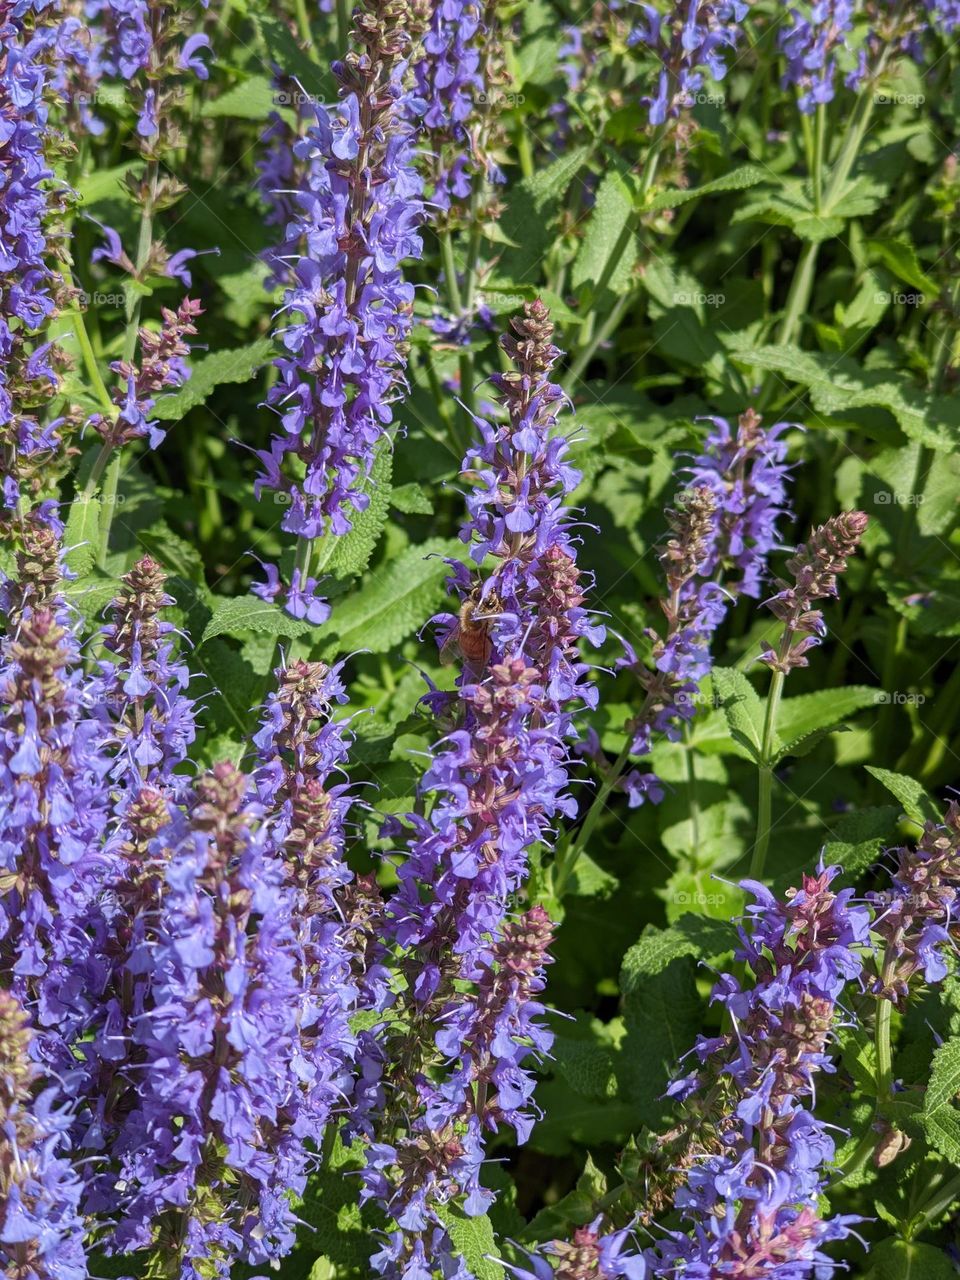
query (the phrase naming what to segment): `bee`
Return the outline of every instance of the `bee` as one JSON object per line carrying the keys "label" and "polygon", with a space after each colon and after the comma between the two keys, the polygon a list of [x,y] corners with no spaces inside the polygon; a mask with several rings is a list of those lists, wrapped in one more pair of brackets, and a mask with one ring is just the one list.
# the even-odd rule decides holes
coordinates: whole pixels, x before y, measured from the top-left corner
{"label": "bee", "polygon": [[479,588],[461,604],[457,621],[441,646],[439,658],[442,665],[451,665],[458,660],[463,660],[465,671],[475,675],[482,673],[489,663],[493,648],[490,626],[502,613],[499,601],[494,594],[482,603],[479,598]]}

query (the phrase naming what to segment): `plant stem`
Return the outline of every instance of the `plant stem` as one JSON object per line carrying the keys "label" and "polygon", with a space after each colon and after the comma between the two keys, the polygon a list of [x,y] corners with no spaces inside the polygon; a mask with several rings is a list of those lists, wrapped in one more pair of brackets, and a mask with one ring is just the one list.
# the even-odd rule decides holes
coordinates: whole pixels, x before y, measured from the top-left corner
{"label": "plant stem", "polygon": [[[105,414],[112,418],[115,414],[116,408],[111,399],[102,376],[86,327],[84,315],[79,305],[75,302],[71,308],[77,340],[80,348],[85,370],[98,400]],[[59,269],[67,288],[72,290],[76,288],[70,267],[63,263]]]}
{"label": "plant stem", "polygon": [[777,715],[785,678],[784,671],[774,670],[767,701],[758,771],[757,833],[750,868],[750,877],[757,880],[762,879],[769,847],[771,831],[773,768],[775,753]]}
{"label": "plant stem", "polygon": [[623,748],[613,765],[605,776],[577,833],[569,839],[565,846],[560,847],[554,864],[552,889],[556,898],[561,899],[580,854],[589,843],[608,799],[620,778],[631,752],[631,738],[629,731]]}
{"label": "plant stem", "polygon": [[960,1197],[960,1173],[956,1173],[935,1192],[910,1223],[905,1235],[908,1240],[915,1238],[956,1200]]}

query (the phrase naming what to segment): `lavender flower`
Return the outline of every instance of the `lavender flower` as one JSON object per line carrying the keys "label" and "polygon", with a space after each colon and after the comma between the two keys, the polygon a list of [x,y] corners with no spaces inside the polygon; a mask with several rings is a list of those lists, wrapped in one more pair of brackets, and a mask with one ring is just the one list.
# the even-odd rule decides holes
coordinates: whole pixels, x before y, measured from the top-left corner
{"label": "lavender flower", "polygon": [[[110,763],[102,749],[102,727],[88,712],[77,642],[61,600],[46,581],[20,584],[17,624],[0,646],[0,972],[42,1033],[37,1044],[45,1058],[67,1071],[73,1060],[70,1046],[83,1031],[99,989],[95,973],[83,975],[83,964],[98,947],[102,925],[100,894],[111,870],[110,851],[101,847],[107,815],[105,778]],[[21,569],[45,564],[44,557],[22,554]],[[7,605],[14,594],[6,589]]]}
{"label": "lavender flower", "polygon": [[114,1196],[118,1227],[106,1244],[112,1252],[151,1247],[169,1253],[184,1276],[227,1274],[235,1258],[258,1264],[280,1256],[292,1246],[295,1220],[289,1196],[302,1194],[306,1179],[308,1118],[300,1103],[309,1068],[301,1047],[302,964],[292,921],[294,904],[256,806],[246,803],[249,779],[225,762],[200,779],[187,816],[180,815],[156,838],[167,847],[159,916],[142,918],[123,968],[130,984],[141,993],[123,1038],[134,1054],[134,1091],[110,1154],[117,1171]]}
{"label": "lavender flower", "polygon": [[827,630],[821,612],[812,607],[816,600],[837,596],[837,576],[846,570],[847,562],[855,553],[868,524],[868,518],[863,512],[852,511],[833,517],[814,531],[806,544],[800,546],[785,567],[795,577],[792,585],[781,579],[777,581],[778,593],[765,603],[785,625],[777,650],[767,647],[759,659],[775,671],[787,673],[794,667],[807,665],[806,651],[820,643]]}
{"label": "lavender flower", "polygon": [[631,1236],[629,1229],[604,1230],[600,1217],[587,1226],[576,1228],[570,1240],[555,1240],[540,1246],[536,1252],[529,1255],[530,1269],[508,1264],[508,1269],[522,1280],[628,1280],[646,1280],[647,1266],[643,1256],[628,1247]]}
{"label": "lavender flower", "polygon": [[0,510],[8,517],[42,492],[56,473],[51,464],[62,459],[64,448],[64,419],[43,422],[37,410],[51,400],[59,388],[59,352],[42,338],[43,330],[55,313],[60,282],[49,265],[48,219],[58,200],[45,150],[49,142],[45,93],[49,74],[43,62],[51,30],[40,14],[32,31],[23,20],[33,7],[2,0],[0,7],[0,157],[0,445],[5,459]]}
{"label": "lavender flower", "polygon": [[778,522],[788,513],[786,444],[782,437],[790,425],[782,422],[765,429],[756,411],[749,409],[739,417],[736,433],[725,418],[707,418],[714,428],[706,438],[704,451],[695,457],[688,471],[690,487],[708,487],[717,498],[716,525],[708,553],[699,569],[701,576],[715,577],[731,594],[759,598],[765,580],[769,555],[779,543]]}
{"label": "lavender flower", "polygon": [[[403,13],[395,0],[372,0],[355,15],[356,50],[334,69],[340,85],[340,105],[330,112],[318,106],[316,124],[294,148],[299,156],[323,159],[310,167],[310,185],[295,196],[301,215],[287,227],[288,250],[295,259],[284,306],[292,320],[277,332],[286,352],[275,361],[280,375],[267,400],[281,418],[282,431],[259,457],[264,469],[257,480],[257,493],[270,489],[289,495],[281,527],[300,536],[302,550],[291,589],[284,588],[275,572],[256,591],[266,600],[283,596],[291,612],[321,622],[329,610],[316,596],[317,582],[308,574],[309,542],[327,531],[343,533],[351,527],[350,509],[363,510],[369,499],[359,485],[372,466],[376,448],[393,420],[393,402],[403,382],[412,316],[413,288],[402,279],[403,259],[419,257],[423,246],[416,229],[422,216],[421,183],[414,166],[415,135],[409,98],[403,86],[408,37],[399,24]],[[300,480],[284,465],[296,458],[304,469]]]}
{"label": "lavender flower", "polygon": [[273,839],[295,897],[294,923],[302,956],[300,979],[307,997],[301,1028],[302,1051],[310,1066],[306,1101],[311,1109],[313,1132],[319,1133],[348,1093],[356,1043],[349,1021],[358,999],[357,977],[366,977],[366,964],[354,972],[356,921],[342,918],[343,891],[353,877],[345,861],[346,819],[354,800],[343,772],[352,739],[346,722],[331,720],[333,706],[346,700],[339,668],[299,661],[275,671],[277,686],[264,707],[261,730],[253,738],[259,755],[255,778],[258,798],[275,820]]}
{"label": "lavender flower", "polygon": [[84,1225],[79,1212],[80,1182],[66,1156],[66,1133],[70,1119],[59,1103],[55,1089],[35,1090],[38,1073],[32,1059],[30,1030],[27,1016],[10,992],[0,988],[0,1262],[5,1276],[57,1280],[84,1280],[88,1273],[83,1243]]}
{"label": "lavender flower", "polygon": [[[628,641],[617,668],[633,670],[644,690],[644,703],[630,725],[632,755],[643,757],[652,750],[655,734],[664,734],[670,742],[678,740],[684,724],[694,716],[699,683],[712,669],[712,638],[740,594],[758,598],[767,572],[767,560],[778,540],[777,524],[787,512],[785,423],[764,429],[761,418],[751,409],[740,416],[735,435],[726,419],[714,418],[703,450],[687,469],[692,487],[681,493],[677,509],[668,513],[672,535],[660,557],[667,579],[667,598],[660,603],[668,622],[665,636],[647,632],[653,646],[648,664],[641,661]],[[654,774],[632,769],[622,781],[632,807],[662,800],[663,788]]]}
{"label": "lavender flower", "polygon": [[[837,53],[847,49],[847,37],[853,29],[854,5],[851,0],[818,0],[813,5],[802,8],[796,5],[786,5],[786,26],[780,31],[779,42],[787,62],[782,82],[784,87],[795,86],[800,92],[798,103],[801,113],[812,114],[819,107],[833,100],[837,75],[840,69]],[[847,77],[848,87],[856,87],[866,69],[860,64]]]}
{"label": "lavender flower", "polygon": [[930,983],[942,981],[948,974],[947,958],[952,946],[950,930],[956,915],[956,905],[960,888],[960,806],[951,800],[942,824],[927,822],[916,847],[897,850],[897,865],[891,889],[870,896],[879,911],[873,929],[885,942],[885,951],[873,988],[879,996],[899,1006],[903,1004],[915,979]]}
{"label": "lavender flower", "polygon": [[736,958],[751,965],[756,984],[746,988],[733,976],[721,975],[712,997],[729,1011],[732,1030],[716,1037],[700,1037],[695,1052],[699,1065],[669,1090],[684,1102],[686,1118],[663,1151],[661,1168],[668,1180],[679,1182],[674,1198],[686,1228],[672,1233],[647,1255],[652,1275],[672,1277],[679,1271],[694,1274],[804,1275],[819,1265],[830,1266],[823,1245],[849,1235],[856,1218],[821,1218],[817,1200],[835,1147],[825,1128],[804,1105],[814,1095],[816,1074],[833,1069],[829,1045],[842,993],[862,972],[861,948],[868,942],[870,911],[853,905],[851,889],[834,893],[829,887],[840,868],[826,868],[780,902],[761,884],[748,881],[743,885],[755,899],[742,926]]}
{"label": "lavender flower", "polygon": [[173,770],[184,761],[196,734],[193,702],[186,694],[190,677],[188,669],[177,657],[170,636],[176,628],[160,617],[161,611],[175,602],[165,591],[166,574],[151,556],[143,556],[123,579],[124,588],[112,602],[110,623],[102,630],[104,647],[115,659],[100,662],[101,677],[94,693],[105,719],[109,736],[117,742],[117,754],[112,770],[113,777],[173,786]]}
{"label": "lavender flower", "polygon": [[648,106],[650,125],[661,126],[690,106],[705,83],[704,72],[716,80],[723,80],[727,69],[725,51],[736,48],[741,33],[740,25],[748,10],[746,0],[689,0],[686,4],[667,3],[668,15],[650,3],[642,3],[643,21],[631,34],[629,44],[646,46],[660,64],[655,91],[642,101]]}
{"label": "lavender flower", "polygon": [[120,385],[111,393],[119,413],[109,420],[102,415],[93,415],[89,422],[102,437],[106,448],[117,449],[137,438],[147,438],[151,449],[157,448],[167,433],[150,414],[156,403],[155,394],[181,387],[191,375],[185,360],[191,349],[187,338],[197,333],[193,320],[204,311],[198,302],[185,297],[176,312],[162,307],[162,324],[158,333],[144,327],[139,328],[140,366],[125,360],[113,361],[110,367],[120,377]]}
{"label": "lavender flower", "polygon": [[[464,626],[448,615],[439,618],[443,645],[456,641],[465,661],[454,700],[430,695],[431,704],[455,722],[422,781],[422,792],[435,798],[429,816],[410,815],[410,854],[399,870],[399,889],[388,905],[388,925],[407,986],[404,998],[412,1022],[397,1047],[395,1023],[384,1026],[385,1051],[364,1065],[371,1077],[387,1063],[386,1113],[368,1155],[363,1198],[379,1200],[398,1225],[372,1263],[385,1274],[417,1275],[445,1263],[452,1251],[436,1207],[456,1196],[468,1214],[482,1213],[492,1198],[478,1180],[486,1134],[509,1124],[523,1141],[532,1127],[530,1057],[547,1051],[552,1038],[540,1022],[539,993],[552,930],[548,918],[536,907],[514,924],[509,903],[527,875],[527,850],[547,836],[553,819],[576,812],[566,789],[572,712],[590,698],[576,643],[602,635],[587,614],[563,497],[579,480],[566,461],[567,441],[554,433],[562,393],[547,377],[558,356],[546,307],[535,301],[501,344],[516,368],[493,379],[507,416],[503,423],[477,419],[482,444],[467,455],[463,471],[474,483],[467,502],[472,517],[462,534],[478,567],[493,559],[495,568],[480,584],[456,561],[452,580],[465,604]],[[403,1062],[403,1077],[389,1074],[391,1062]]]}

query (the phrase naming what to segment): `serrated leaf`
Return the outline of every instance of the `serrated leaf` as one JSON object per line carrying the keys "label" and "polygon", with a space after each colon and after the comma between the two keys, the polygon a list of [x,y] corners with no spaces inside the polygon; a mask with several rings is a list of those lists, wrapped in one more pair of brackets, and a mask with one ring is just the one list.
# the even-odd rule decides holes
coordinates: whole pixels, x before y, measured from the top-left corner
{"label": "serrated leaf", "polygon": [[937,1049],[934,1055],[923,1107],[923,1126],[929,1142],[954,1165],[960,1165],[960,1110],[955,1103],[960,1092],[960,1036],[948,1040]]}
{"label": "serrated leaf", "polygon": [[649,931],[625,954],[621,972],[621,985],[624,992],[635,990],[645,979],[657,976],[672,962],[683,957],[691,957],[712,963],[735,947],[738,938],[733,923],[691,913],[683,916],[667,929]]}
{"label": "serrated leaf", "polygon": [[883,699],[882,691],[863,686],[850,686],[842,688],[823,690],[786,699],[781,703],[778,716],[778,735],[782,744],[776,760],[788,755],[803,754],[798,748],[813,746],[812,740],[835,729],[852,714],[866,707],[878,705]]}
{"label": "serrated leaf", "polygon": [[605,1024],[596,1019],[585,1019],[578,1019],[578,1030],[584,1034],[574,1036],[560,1032],[555,1038],[551,1051],[558,1071],[576,1093],[589,1098],[603,1099],[617,1097],[617,1082],[615,1068],[616,1045],[623,1034],[623,1023],[618,1019],[612,1024]]}
{"label": "serrated leaf", "polygon": [[840,414],[856,408],[880,408],[890,412],[907,437],[937,451],[953,452],[960,448],[960,409],[948,396],[935,397],[919,390],[906,380],[899,382],[889,369],[865,370],[851,359],[802,351],[792,346],[753,347],[739,334],[726,340],[735,358],[753,369],[774,373],[788,383],[796,383],[808,388],[814,409],[822,415]]}
{"label": "serrated leaf", "polygon": [[843,815],[832,825],[834,838],[826,843],[823,854],[825,863],[839,865],[843,870],[843,882],[847,883],[873,865],[892,841],[899,811],[892,804],[862,809]]}
{"label": "serrated leaf", "polygon": [[100,531],[101,503],[98,497],[85,498],[81,496],[74,500],[71,506],[64,533],[63,546],[69,549],[65,558],[67,567],[81,579],[89,574],[94,565],[99,547]]}
{"label": "serrated leaf", "polygon": [[586,1226],[598,1214],[600,1202],[607,1191],[607,1179],[588,1153],[585,1166],[574,1189],[555,1203],[540,1210],[523,1233],[523,1240],[533,1242],[543,1242],[566,1237],[571,1226],[575,1227]]}
{"label": "serrated leaf", "polygon": [[764,706],[752,685],[744,673],[734,668],[715,668],[711,674],[715,692],[720,699],[732,737],[747,749],[755,760],[760,761],[762,745],[764,718]]}
{"label": "serrated leaf", "polygon": [[390,495],[390,505],[404,514],[432,514],[434,509],[432,501],[422,487],[416,481],[403,485],[394,487]]}
{"label": "serrated leaf", "polygon": [[603,176],[573,269],[572,285],[577,291],[588,285],[593,298],[609,290],[615,294],[623,292],[629,285],[638,250],[637,231],[634,219],[636,190],[633,178],[625,169],[611,168]]}
{"label": "serrated leaf", "polygon": [[438,538],[407,548],[397,557],[368,576],[351,595],[338,602],[330,622],[330,628],[336,637],[331,646],[346,651],[366,649],[376,653],[385,652],[424,625],[442,602],[446,592],[444,582],[449,573],[444,557],[461,557],[466,553],[462,542]]}
{"label": "serrated leaf", "polygon": [[756,166],[748,164],[737,168],[728,173],[697,188],[665,191],[661,192],[650,201],[648,208],[652,210],[673,209],[704,196],[730,191],[747,189],[760,183],[768,176],[768,172]]}
{"label": "serrated leaf", "polygon": [[497,1260],[499,1251],[490,1220],[486,1215],[478,1217],[468,1217],[453,1205],[438,1206],[438,1215],[443,1222],[457,1253],[463,1258],[471,1275],[477,1280],[503,1280],[505,1270]]}
{"label": "serrated leaf", "polygon": [[872,259],[881,263],[894,275],[906,284],[927,294],[933,299],[939,295],[939,288],[936,282],[925,273],[919,260],[914,246],[904,238],[889,238],[867,240],[866,248]]}
{"label": "serrated leaf", "polygon": [[357,490],[368,495],[369,501],[365,509],[352,513],[352,527],[348,533],[340,535],[329,534],[314,544],[311,573],[317,576],[328,573],[342,579],[362,573],[367,567],[387,520],[392,494],[391,481],[393,465],[392,442],[385,437],[378,442],[370,474],[357,481]]}
{"label": "serrated leaf", "polygon": [[880,782],[882,786],[900,801],[908,817],[921,824],[926,821],[937,823],[942,822],[942,815],[936,803],[928,794],[920,783],[911,777],[874,766],[867,765],[867,771]]}
{"label": "serrated leaf", "polygon": [[625,964],[621,974],[624,1019],[627,1035],[618,1061],[619,1093],[635,1107],[635,1120],[652,1128],[660,1124],[668,1108],[662,1095],[681,1058],[689,1049],[702,1026],[703,1008],[697,989],[695,964],[688,954],[672,959],[653,975],[646,974],[634,964]]}
{"label": "serrated leaf", "polygon": [[216,636],[237,634],[248,631],[292,638],[302,635],[311,629],[311,623],[293,618],[278,606],[251,596],[242,596],[218,601],[200,639],[200,647]]}
{"label": "serrated leaf", "polygon": [[191,376],[180,391],[159,399],[153,413],[156,418],[166,421],[178,421],[192,408],[204,402],[215,388],[221,384],[246,382],[254,376],[269,360],[275,349],[272,338],[264,338],[243,347],[214,352],[193,364]]}

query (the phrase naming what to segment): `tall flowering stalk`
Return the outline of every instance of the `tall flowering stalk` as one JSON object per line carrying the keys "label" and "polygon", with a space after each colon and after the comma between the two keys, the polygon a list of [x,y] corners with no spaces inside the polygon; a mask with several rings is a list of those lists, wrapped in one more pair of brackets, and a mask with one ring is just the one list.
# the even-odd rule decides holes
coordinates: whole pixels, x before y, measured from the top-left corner
{"label": "tall flowering stalk", "polygon": [[843,512],[813,531],[807,543],[800,546],[785,566],[793,577],[793,583],[778,578],[776,592],[765,604],[784,625],[776,647],[767,644],[759,660],[771,668],[773,674],[767,701],[760,749],[757,833],[751,865],[751,876],[762,877],[769,845],[771,827],[772,773],[775,752],[777,716],[785,677],[794,668],[808,665],[807,652],[822,642],[827,629],[822,612],[813,606],[818,600],[838,597],[837,580],[858,548],[869,521],[862,511]]}
{"label": "tall flowering stalk", "polygon": [[472,517],[461,533],[478,567],[494,566],[480,582],[457,561],[452,580],[464,603],[461,621],[441,616],[441,642],[458,644],[465,663],[456,696],[430,700],[457,725],[442,741],[421,785],[422,795],[433,802],[428,816],[410,815],[409,855],[399,870],[399,887],[388,906],[388,927],[406,986],[401,1005],[383,1024],[383,1112],[372,1125],[363,1198],[378,1200],[396,1224],[373,1263],[382,1274],[411,1276],[455,1264],[439,1207],[455,1198],[469,1215],[483,1212],[492,1198],[479,1179],[486,1134],[509,1125],[522,1141],[532,1128],[530,1058],[547,1050],[552,1038],[541,1022],[539,1000],[553,927],[541,908],[512,919],[511,906],[527,875],[529,849],[550,835],[553,821],[576,810],[567,789],[571,713],[587,699],[577,640],[599,636],[586,611],[563,499],[579,478],[566,461],[567,440],[556,432],[556,415],[564,397],[548,376],[557,358],[547,308],[531,302],[502,344],[514,367],[493,379],[506,414],[502,422],[476,420],[482,443],[465,458],[464,473],[474,484],[467,503]]}
{"label": "tall flowering stalk", "polygon": [[[712,669],[712,637],[740,596],[759,598],[766,579],[768,559],[779,538],[778,525],[788,511],[785,422],[766,428],[752,408],[740,416],[735,430],[725,418],[709,418],[712,428],[701,451],[686,469],[690,487],[681,493],[676,510],[668,513],[671,535],[660,557],[667,583],[667,593],[661,605],[666,621],[666,634],[648,633],[652,646],[649,662],[641,661],[631,644],[624,642],[625,655],[617,666],[635,673],[644,691],[644,702],[631,723],[627,753],[640,758],[650,754],[657,733],[675,742],[696,711],[699,683]],[[655,774],[632,769],[622,781],[632,806],[662,799],[662,786]],[[619,769],[615,766],[611,776],[619,778]]]}
{"label": "tall flowering stalk", "polygon": [[334,110],[316,108],[316,122],[293,149],[310,162],[307,188],[296,193],[298,216],[287,226],[287,240],[280,257],[291,256],[290,281],[283,308],[290,318],[276,330],[285,352],[275,362],[279,375],[267,398],[282,424],[268,451],[261,452],[257,492],[275,491],[287,501],[281,527],[299,536],[296,564],[288,587],[276,568],[268,565],[268,582],[254,589],[266,599],[282,598],[291,614],[321,623],[330,612],[309,572],[313,540],[328,532],[343,533],[351,528],[351,511],[363,510],[369,500],[360,483],[371,469],[377,448],[393,421],[393,405],[403,385],[412,317],[413,287],[403,279],[402,262],[421,255],[422,184],[415,167],[416,132],[406,80],[409,38],[404,26],[408,12],[403,0],[368,0],[354,15],[354,50],[333,68],[340,87],[340,103]]}
{"label": "tall flowering stalk", "polygon": [[41,1032],[37,1047],[63,1071],[73,1063],[71,1045],[83,1031],[99,989],[95,972],[78,981],[84,959],[95,953],[104,927],[100,899],[112,863],[103,842],[106,814],[108,757],[102,747],[102,727],[89,710],[75,629],[51,576],[59,564],[59,548],[39,522],[33,524],[35,542],[19,555],[21,579],[4,589],[5,605],[15,623],[0,644],[0,979],[14,991]]}
{"label": "tall flowering stalk", "polygon": [[162,618],[162,611],[175,602],[165,591],[166,574],[151,556],[143,556],[123,578],[123,588],[112,603],[110,620],[102,632],[103,646],[110,656],[100,662],[100,678],[91,692],[105,720],[107,735],[116,743],[116,756],[112,771],[113,777],[165,786],[176,786],[173,770],[184,762],[196,732],[193,700],[187,696],[190,676],[185,663],[177,656],[171,636],[176,627]]}
{"label": "tall flowering stalk", "polygon": [[673,1278],[678,1272],[708,1275],[804,1275],[831,1264],[822,1247],[850,1234],[855,1217],[823,1218],[817,1201],[835,1148],[826,1128],[810,1111],[818,1073],[833,1071],[830,1042],[842,1014],[838,1003],[847,984],[857,979],[862,969],[861,950],[868,940],[870,912],[853,902],[853,889],[836,892],[829,888],[839,869],[832,867],[804,879],[803,885],[780,901],[758,882],[743,882],[754,898],[741,932],[735,958],[750,965],[755,982],[749,987],[730,974],[721,975],[712,997],[728,1011],[731,1030],[717,1037],[700,1037],[694,1053],[699,1063],[692,1073],[674,1083],[669,1092],[683,1102],[685,1117],[659,1157],[664,1178],[674,1183],[673,1201],[684,1221],[684,1230],[672,1232],[646,1255],[653,1275]]}
{"label": "tall flowering stalk", "polygon": [[[115,1226],[104,1243],[111,1252],[152,1249],[160,1272],[180,1276],[226,1274],[237,1259],[263,1264],[292,1248],[295,1219],[290,1199],[304,1190],[309,1158],[304,1140],[313,1132],[309,1108],[303,1105],[310,1066],[301,1041],[301,1015],[307,996],[301,983],[302,959],[292,920],[295,906],[257,805],[248,802],[249,778],[225,762],[201,777],[187,807],[153,838],[148,836],[160,813],[143,810],[137,819],[150,855],[127,890],[155,907],[138,913],[117,973],[121,1025],[100,1039],[129,1057],[118,1078],[126,1088],[125,1103],[104,1119],[115,1127],[106,1154],[113,1171],[109,1205]],[[149,800],[149,788],[138,799],[142,809]]]}
{"label": "tall flowering stalk", "polygon": [[354,971],[354,931],[344,904],[350,901],[345,892],[353,877],[345,861],[347,816],[354,801],[344,770],[352,738],[347,723],[331,719],[334,705],[347,701],[339,667],[298,661],[275,671],[277,686],[263,708],[262,727],[254,738],[258,761],[254,776],[258,799],[274,820],[273,839],[295,897],[294,923],[301,953],[301,981],[306,997],[301,1028],[305,1062],[309,1063],[309,1100],[314,1134],[318,1137],[336,1108],[348,1097],[357,1043],[349,1022],[358,1002],[358,982],[367,968]]}
{"label": "tall flowering stalk", "polygon": [[715,80],[723,80],[727,70],[727,52],[735,48],[741,36],[740,24],[748,11],[746,0],[691,0],[687,4],[671,3],[642,3],[643,19],[631,34],[630,43],[646,47],[660,64],[655,87],[650,95],[642,100],[648,108],[650,125],[662,126],[691,106],[704,85],[706,72]]}
{"label": "tall flowering stalk", "polygon": [[84,1247],[84,1223],[79,1211],[80,1182],[68,1158],[67,1141],[69,1117],[60,1104],[55,1088],[37,1089],[38,1074],[31,1049],[32,1034],[26,1014],[9,991],[0,988],[0,1267],[10,1280],[84,1280],[88,1273]]}
{"label": "tall flowering stalk", "polygon": [[30,505],[47,487],[65,458],[65,438],[71,424],[62,418],[44,421],[44,411],[60,387],[60,355],[56,346],[44,338],[44,330],[56,312],[63,284],[50,265],[49,220],[59,200],[47,151],[53,142],[48,126],[49,71],[45,63],[51,31],[40,6],[3,1],[0,5],[0,170],[0,461],[2,465],[2,496],[0,502],[5,529],[23,508]]}

